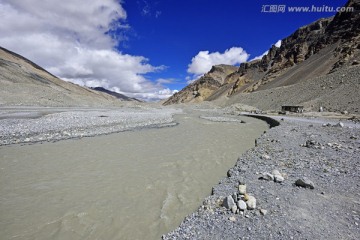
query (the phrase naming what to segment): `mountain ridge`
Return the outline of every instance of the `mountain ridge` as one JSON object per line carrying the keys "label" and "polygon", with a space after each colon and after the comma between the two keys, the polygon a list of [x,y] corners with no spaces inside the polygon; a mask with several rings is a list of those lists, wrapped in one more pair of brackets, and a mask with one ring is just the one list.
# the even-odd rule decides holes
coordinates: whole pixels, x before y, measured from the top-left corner
{"label": "mountain ridge", "polygon": [[118,99],[125,101],[131,101],[142,102],[141,100],[134,98],[129,97],[123,94],[118,93],[107,89],[102,87],[91,87],[91,89],[97,91],[105,93],[113,96],[117,98]]}
{"label": "mountain ridge", "polygon": [[121,105],[121,101],[115,96],[104,91],[98,91],[77,85],[73,83],[62,80],[30,60],[20,55],[0,46],[0,105],[13,106],[25,105],[26,106],[49,106],[53,107],[74,106],[114,106]]}

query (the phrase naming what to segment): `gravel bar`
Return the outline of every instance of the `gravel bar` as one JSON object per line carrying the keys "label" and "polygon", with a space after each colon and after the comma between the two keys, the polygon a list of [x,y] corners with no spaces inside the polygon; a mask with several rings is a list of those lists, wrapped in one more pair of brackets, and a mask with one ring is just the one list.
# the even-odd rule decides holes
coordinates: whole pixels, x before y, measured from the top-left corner
{"label": "gravel bar", "polygon": [[[19,143],[30,143],[46,141],[56,141],[65,139],[87,137],[124,131],[153,127],[161,127],[172,126],[176,124],[172,116],[182,111],[169,108],[160,109],[154,108],[141,109],[131,108],[120,108],[122,109],[86,110],[71,110],[49,114],[43,116],[38,118],[11,117],[0,119],[0,146]],[[20,115],[22,113],[10,115],[12,116]]]}
{"label": "gravel bar", "polygon": [[[360,129],[349,124],[340,125],[331,123],[325,124],[321,121],[308,122],[284,119],[279,126],[271,128],[255,141],[256,147],[249,150],[239,158],[235,166],[228,171],[228,177],[221,180],[219,184],[213,187],[211,195],[205,199],[203,203],[197,211],[187,217],[177,229],[163,236],[163,239],[292,239],[360,239]],[[254,209],[249,210],[250,198]]]}

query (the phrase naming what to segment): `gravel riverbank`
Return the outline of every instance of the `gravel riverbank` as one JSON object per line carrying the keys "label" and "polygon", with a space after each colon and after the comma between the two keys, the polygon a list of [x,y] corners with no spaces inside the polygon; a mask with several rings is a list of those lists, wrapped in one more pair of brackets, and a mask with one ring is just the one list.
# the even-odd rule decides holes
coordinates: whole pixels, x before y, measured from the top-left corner
{"label": "gravel riverbank", "polygon": [[176,124],[172,116],[177,113],[181,113],[181,110],[168,108],[124,108],[101,109],[51,108],[41,108],[17,109],[5,108],[0,110],[0,146],[5,145],[19,143],[27,143],[47,141],[56,141],[65,139],[87,137],[124,131],[152,127],[162,127],[171,126]]}
{"label": "gravel riverbank", "polygon": [[[206,198],[198,211],[188,216],[177,229],[163,236],[163,239],[360,239],[360,233],[360,129],[351,123],[342,127],[334,122],[324,127],[322,121],[299,121],[286,119],[278,126],[270,129],[256,140],[256,147],[248,151],[239,158],[235,166],[228,171],[228,177],[221,180],[219,184],[213,188],[212,195]],[[295,181],[299,186],[299,178],[310,182],[308,188],[296,186]],[[310,185],[314,185],[314,189],[310,189]],[[244,187],[246,192],[244,196]]]}

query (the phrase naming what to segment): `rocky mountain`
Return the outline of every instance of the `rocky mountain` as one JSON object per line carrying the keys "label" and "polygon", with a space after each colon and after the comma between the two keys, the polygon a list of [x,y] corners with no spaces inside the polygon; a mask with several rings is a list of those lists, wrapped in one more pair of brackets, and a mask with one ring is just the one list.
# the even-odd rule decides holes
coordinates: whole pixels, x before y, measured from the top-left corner
{"label": "rocky mountain", "polygon": [[113,91],[111,91],[102,87],[93,87],[95,88],[90,88],[93,90],[105,93],[113,96],[117,98],[118,99],[125,101],[131,101],[142,102],[142,101],[135,98],[132,98],[127,96],[123,94],[118,93]]}
{"label": "rocky mountain", "polygon": [[235,71],[239,68],[233,66],[227,65],[214,65],[210,71],[199,79],[194,82],[190,84],[182,90],[180,92],[176,93],[166,101],[162,104],[166,105],[178,103],[196,102],[200,102],[205,100],[215,92],[219,87],[223,85],[227,76]]}
{"label": "rocky mountain", "polygon": [[27,59],[15,53],[0,47],[0,106],[3,105],[9,106],[14,105],[41,106],[112,106],[120,103],[118,98],[107,93],[97,91],[68,82],[61,80],[44,69]]}
{"label": "rocky mountain", "polygon": [[[202,100],[214,101],[218,101],[224,104],[229,103],[241,102],[242,98],[238,94],[259,92],[258,96],[260,97],[262,91],[277,88],[283,88],[304,82],[311,83],[308,80],[328,75],[349,67],[360,63],[360,0],[350,0],[344,7],[353,7],[355,11],[338,13],[333,17],[321,19],[298,29],[294,33],[282,40],[282,45],[278,48],[273,45],[262,59],[241,64],[239,68],[225,77],[223,83],[219,85],[214,85],[212,93]],[[194,98],[189,98],[192,89],[188,86],[181,91],[172,97],[165,103],[192,102]],[[207,86],[208,83],[203,79],[199,79],[192,84],[194,86]],[[288,104],[301,104],[300,99],[294,100]],[[277,109],[281,106],[271,106]],[[181,96],[187,96],[187,98],[181,98]],[[198,87],[197,91],[203,90]],[[269,108],[264,106],[265,110]],[[309,87],[308,91],[312,91]]]}

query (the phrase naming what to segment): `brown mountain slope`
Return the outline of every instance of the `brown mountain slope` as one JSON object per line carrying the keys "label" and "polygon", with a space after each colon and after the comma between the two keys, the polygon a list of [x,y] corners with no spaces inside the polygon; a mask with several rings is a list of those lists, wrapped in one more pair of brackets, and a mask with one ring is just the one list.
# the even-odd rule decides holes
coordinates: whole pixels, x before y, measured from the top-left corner
{"label": "brown mountain slope", "polygon": [[[264,90],[293,85],[307,80],[326,75],[359,63],[360,61],[360,0],[350,0],[345,6],[354,8],[354,12],[345,12],[339,13],[332,17],[324,19],[320,19],[306,26],[300,28],[288,37],[282,40],[281,48],[273,46],[262,59],[246,63],[241,64],[237,71],[230,74],[225,78],[224,83],[215,90],[206,100],[211,101],[219,99],[223,102],[229,100],[229,103],[234,103],[236,99],[241,102],[241,97],[234,97],[241,93],[245,93],[260,92]],[[177,100],[181,102],[182,98]],[[311,91],[310,87],[307,91]],[[182,91],[178,93],[181,95]]]}
{"label": "brown mountain slope", "polygon": [[252,106],[262,110],[270,110],[279,111],[283,105],[303,105],[306,111],[318,111],[321,105],[325,111],[338,112],[348,111],[349,113],[356,114],[360,114],[360,82],[359,78],[360,74],[360,65],[356,66],[345,67],[326,75],[307,79],[291,85],[271,88],[249,93],[244,92],[236,94],[229,98],[224,97],[216,99],[215,102],[221,105],[235,105],[239,104],[239,106],[244,105]]}
{"label": "brown mountain slope", "polygon": [[37,106],[108,106],[116,104],[120,102],[118,99],[108,94],[92,90],[69,82],[63,81],[29,60],[17,54],[0,47],[0,106],[5,105],[9,106],[14,105]]}
{"label": "brown mountain slope", "polygon": [[217,65],[213,66],[211,70],[206,74],[199,79],[189,85],[179,92],[175,94],[163,103],[165,105],[180,103],[196,102],[200,102],[205,100],[224,83],[226,76],[236,71],[237,67],[221,64],[223,65]]}

